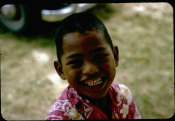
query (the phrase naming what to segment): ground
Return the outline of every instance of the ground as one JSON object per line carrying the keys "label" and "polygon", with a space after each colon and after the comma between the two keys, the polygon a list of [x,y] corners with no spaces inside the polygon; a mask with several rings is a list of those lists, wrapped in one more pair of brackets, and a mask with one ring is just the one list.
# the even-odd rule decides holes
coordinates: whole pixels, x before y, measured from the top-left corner
{"label": "ground", "polygon": [[[117,69],[116,76],[114,81],[125,84],[130,88],[132,92],[139,111],[140,111],[142,118],[147,119],[169,118],[173,116],[174,112],[174,62],[173,29],[173,9],[171,5],[167,3],[122,3],[118,4],[105,4],[88,11],[96,15],[104,22],[113,41],[113,44],[119,46],[119,66]],[[2,27],[0,27],[1,78],[1,114],[4,119],[9,120],[19,120],[23,119],[30,120],[42,120],[46,119],[48,111],[52,104],[57,99],[64,88],[68,85],[66,81],[61,80],[54,69],[53,61],[57,59],[54,41],[55,26],[50,28],[42,27],[46,30],[36,34],[30,35],[22,35],[10,32]]]}

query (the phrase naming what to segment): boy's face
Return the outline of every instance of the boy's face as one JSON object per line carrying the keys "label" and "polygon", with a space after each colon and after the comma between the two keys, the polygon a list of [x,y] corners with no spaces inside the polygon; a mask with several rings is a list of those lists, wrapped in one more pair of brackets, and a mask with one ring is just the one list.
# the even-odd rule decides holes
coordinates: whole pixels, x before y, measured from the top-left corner
{"label": "boy's face", "polygon": [[62,67],[58,62],[55,61],[55,67],[58,73],[62,79],[67,79],[67,80],[70,85],[71,86],[77,90],[77,92],[83,95],[87,96],[91,98],[96,99],[104,97],[107,93],[110,86],[114,79],[116,70],[115,69],[117,65],[118,57],[118,50],[116,47],[113,52],[111,48],[105,39],[103,34],[102,33],[95,30],[93,30],[83,34],[76,32],[69,33],[63,36],[63,53],[61,59],[62,63]]}

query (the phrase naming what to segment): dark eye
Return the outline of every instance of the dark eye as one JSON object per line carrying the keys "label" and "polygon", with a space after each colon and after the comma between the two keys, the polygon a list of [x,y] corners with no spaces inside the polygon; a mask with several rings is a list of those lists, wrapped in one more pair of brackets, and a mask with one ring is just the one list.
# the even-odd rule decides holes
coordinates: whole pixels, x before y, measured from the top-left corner
{"label": "dark eye", "polygon": [[76,59],[78,60],[73,60],[67,63],[66,65],[69,65],[73,67],[74,68],[80,67],[82,63],[82,60]]}
{"label": "dark eye", "polygon": [[102,60],[107,59],[105,58],[109,55],[107,54],[97,54],[96,56],[95,54],[95,59],[98,60]]}

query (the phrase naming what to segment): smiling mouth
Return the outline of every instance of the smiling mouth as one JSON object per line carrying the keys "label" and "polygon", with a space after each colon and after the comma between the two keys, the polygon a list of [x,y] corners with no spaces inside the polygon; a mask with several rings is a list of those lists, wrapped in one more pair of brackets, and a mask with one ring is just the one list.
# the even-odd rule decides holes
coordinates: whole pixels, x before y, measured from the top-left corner
{"label": "smiling mouth", "polygon": [[99,85],[103,83],[103,79],[100,77],[98,77],[98,78],[90,80],[87,80],[83,82],[86,86],[95,86]]}

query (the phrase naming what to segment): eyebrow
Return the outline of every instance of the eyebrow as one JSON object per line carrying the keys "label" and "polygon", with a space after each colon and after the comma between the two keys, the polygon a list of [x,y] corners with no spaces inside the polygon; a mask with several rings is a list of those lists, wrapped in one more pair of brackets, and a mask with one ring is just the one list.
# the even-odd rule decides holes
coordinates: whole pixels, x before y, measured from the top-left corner
{"label": "eyebrow", "polygon": [[[96,53],[106,50],[105,49],[104,47],[103,47],[98,47],[98,48],[91,50],[90,53],[93,53],[91,54]],[[75,53],[77,54],[73,54],[66,57],[67,59],[74,58],[81,58],[83,56],[80,54]]]}
{"label": "eyebrow", "polygon": [[70,56],[66,57],[67,59],[74,58],[79,58],[83,56],[80,54],[71,54],[73,55],[68,55]]}
{"label": "eyebrow", "polygon": [[95,49],[90,51],[91,53],[95,53],[100,52],[106,50],[104,47],[99,47]]}

